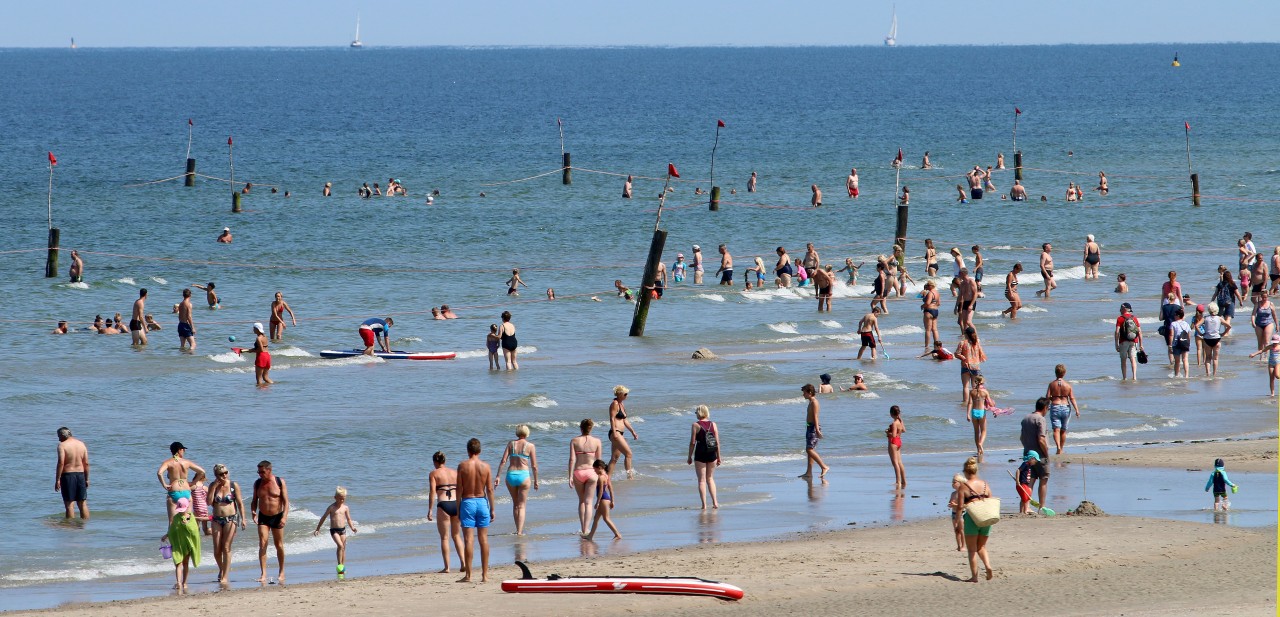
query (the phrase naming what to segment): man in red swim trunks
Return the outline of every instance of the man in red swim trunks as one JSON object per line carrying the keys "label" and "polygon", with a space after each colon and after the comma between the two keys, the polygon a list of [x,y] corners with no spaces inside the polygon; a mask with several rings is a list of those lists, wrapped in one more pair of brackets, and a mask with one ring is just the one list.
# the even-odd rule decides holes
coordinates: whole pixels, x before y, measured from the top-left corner
{"label": "man in red swim trunks", "polygon": [[379,346],[383,352],[390,352],[389,343],[389,329],[394,323],[393,319],[389,317],[385,319],[373,318],[363,321],[358,330],[362,341],[365,347],[363,354],[373,356],[375,345]]}

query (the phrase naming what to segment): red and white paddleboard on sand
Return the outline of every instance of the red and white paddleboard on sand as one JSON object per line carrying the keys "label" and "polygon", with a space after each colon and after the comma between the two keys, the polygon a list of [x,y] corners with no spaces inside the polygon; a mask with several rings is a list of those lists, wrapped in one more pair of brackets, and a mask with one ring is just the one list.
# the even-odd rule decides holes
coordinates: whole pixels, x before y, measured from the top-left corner
{"label": "red and white paddleboard on sand", "polygon": [[630,593],[707,596],[728,600],[738,600],[744,597],[744,590],[732,585],[693,577],[641,577],[629,576],[607,577],[564,577],[554,574],[544,579],[534,579],[524,562],[515,562],[522,569],[523,579],[503,581],[501,587],[504,592],[513,593]]}

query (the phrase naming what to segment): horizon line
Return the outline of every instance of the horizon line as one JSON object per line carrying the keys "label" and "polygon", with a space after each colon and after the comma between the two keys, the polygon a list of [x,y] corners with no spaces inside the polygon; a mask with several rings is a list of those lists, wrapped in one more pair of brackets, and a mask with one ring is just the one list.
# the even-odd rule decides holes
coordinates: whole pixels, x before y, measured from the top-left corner
{"label": "horizon line", "polygon": [[[791,43],[769,44],[701,44],[695,45],[673,44],[464,44],[425,45],[407,44],[371,45],[363,41],[364,45],[360,50],[377,49],[559,49],[563,50],[584,49],[799,49],[880,48],[884,49],[917,48],[984,47],[1132,46],[1155,45],[1278,45],[1280,41],[1206,41],[1196,42],[1174,41],[1153,41],[1118,43],[1114,42],[996,43],[962,43],[898,44],[892,48],[881,43],[845,44],[805,44]],[[300,45],[274,44],[254,45],[207,45],[185,46],[147,45],[119,45],[87,46],[79,44],[74,48],[67,46],[0,46],[0,51],[35,50],[194,50],[281,49],[306,50],[350,49],[350,42],[343,44],[322,45],[318,44]]]}

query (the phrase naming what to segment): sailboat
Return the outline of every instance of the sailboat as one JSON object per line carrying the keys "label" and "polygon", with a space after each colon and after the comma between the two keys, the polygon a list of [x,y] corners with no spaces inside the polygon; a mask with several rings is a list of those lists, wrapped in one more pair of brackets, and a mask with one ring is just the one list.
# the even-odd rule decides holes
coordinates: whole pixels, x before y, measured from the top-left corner
{"label": "sailboat", "polygon": [[76,45],[74,37],[72,37],[71,40],[70,45],[70,49],[77,49],[77,45]]}
{"label": "sailboat", "polygon": [[364,47],[360,39],[359,31],[360,21],[360,17],[358,13],[356,28],[355,39],[351,42],[350,47],[358,49]]}
{"label": "sailboat", "polygon": [[897,26],[896,11],[896,3],[894,6],[891,26],[888,34],[884,39],[885,46],[890,47],[895,47],[896,45]]}

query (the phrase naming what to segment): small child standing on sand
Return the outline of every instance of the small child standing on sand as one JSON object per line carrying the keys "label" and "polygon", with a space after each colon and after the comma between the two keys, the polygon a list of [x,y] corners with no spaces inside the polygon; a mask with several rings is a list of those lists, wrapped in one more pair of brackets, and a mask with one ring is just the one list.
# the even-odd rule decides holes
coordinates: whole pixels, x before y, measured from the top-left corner
{"label": "small child standing on sand", "polygon": [[194,482],[191,486],[191,491],[192,497],[191,506],[195,517],[199,520],[203,535],[212,536],[209,526],[209,517],[207,496],[208,492],[205,482],[207,478],[205,472],[197,470],[194,476]]}
{"label": "small child standing on sand", "polygon": [[1230,505],[1227,494],[1228,485],[1233,493],[1237,491],[1238,487],[1230,481],[1225,472],[1225,465],[1223,459],[1217,458],[1214,463],[1215,468],[1205,486],[1205,491],[1208,492],[1212,488],[1214,499],[1214,510],[1228,511]]}
{"label": "small child standing on sand", "polygon": [[948,505],[952,513],[952,523],[957,545],[956,551],[963,551],[965,547],[962,522],[962,517],[963,499],[960,493],[960,487],[966,484],[966,477],[962,474],[956,474],[953,478],[952,486],[953,492],[949,499]]}
{"label": "small child standing on sand", "polygon": [[486,337],[486,346],[488,353],[489,366],[490,370],[497,370],[500,368],[498,351],[500,340],[498,333],[498,326],[495,324],[491,324],[490,331]]}
{"label": "small child standing on sand", "polygon": [[1016,489],[1020,499],[1020,514],[1033,514],[1030,504],[1033,486],[1036,480],[1043,477],[1042,463],[1038,451],[1032,450],[1025,455],[1023,464],[1018,469],[1016,481],[1017,485]]}
{"label": "small child standing on sand", "polygon": [[611,520],[610,511],[615,505],[611,481],[608,466],[603,460],[596,460],[592,466],[597,476],[597,500],[594,518],[589,533],[584,536],[588,541],[592,539],[596,531],[599,522],[603,519],[605,523],[614,534],[614,539],[618,540],[622,538],[617,528]]}
{"label": "small child standing on sand", "polygon": [[335,501],[328,507],[317,523],[313,536],[319,535],[321,527],[327,518],[330,523],[329,533],[336,545],[337,575],[342,578],[345,574],[345,565],[346,535],[347,527],[350,526],[352,533],[359,533],[351,517],[349,509],[346,504],[347,490],[341,486],[337,486],[334,496]]}

